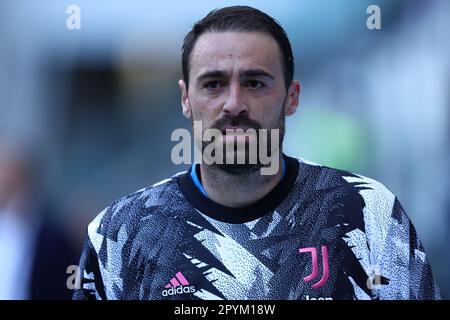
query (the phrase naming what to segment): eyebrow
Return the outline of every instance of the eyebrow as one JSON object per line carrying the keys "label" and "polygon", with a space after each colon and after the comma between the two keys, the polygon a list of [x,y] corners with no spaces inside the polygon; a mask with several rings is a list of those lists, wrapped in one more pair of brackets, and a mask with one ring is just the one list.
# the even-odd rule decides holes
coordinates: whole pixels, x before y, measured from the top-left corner
{"label": "eyebrow", "polygon": [[260,76],[267,77],[273,80],[275,79],[273,75],[272,75],[268,72],[264,70],[260,69],[249,69],[251,70],[246,70],[243,74],[248,77],[253,77]]}
{"label": "eyebrow", "polygon": [[[208,71],[198,76],[197,81],[201,82],[202,81],[209,78],[221,78],[226,77],[229,75],[225,72],[220,70],[211,70],[213,71]],[[250,69],[245,71],[244,71],[241,76],[251,77],[255,77],[260,76],[267,77],[273,80],[274,80],[274,76],[267,72],[267,71],[260,69]]]}
{"label": "eyebrow", "polygon": [[212,71],[208,71],[198,76],[197,79],[199,82],[206,79],[211,78],[222,78],[226,76],[226,73],[222,71],[218,70],[214,70]]}

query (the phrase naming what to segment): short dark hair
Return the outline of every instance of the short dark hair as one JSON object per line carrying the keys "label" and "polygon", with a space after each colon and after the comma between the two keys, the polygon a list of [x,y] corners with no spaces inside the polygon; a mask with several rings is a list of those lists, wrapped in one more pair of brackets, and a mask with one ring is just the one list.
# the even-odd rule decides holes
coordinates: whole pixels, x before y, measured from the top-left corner
{"label": "short dark hair", "polygon": [[265,13],[257,9],[247,6],[233,6],[212,10],[208,15],[196,23],[184,39],[182,50],[182,67],[183,77],[188,87],[189,81],[190,59],[191,53],[198,38],[205,32],[224,32],[228,31],[245,32],[261,32],[270,34],[278,44],[281,50],[283,71],[286,89],[288,89],[293,79],[294,67],[294,59],[290,43],[285,31],[277,21]]}

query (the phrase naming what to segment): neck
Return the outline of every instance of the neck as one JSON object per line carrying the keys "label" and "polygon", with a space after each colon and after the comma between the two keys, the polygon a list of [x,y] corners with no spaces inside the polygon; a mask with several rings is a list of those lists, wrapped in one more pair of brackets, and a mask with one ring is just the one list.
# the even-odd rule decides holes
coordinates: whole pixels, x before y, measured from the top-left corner
{"label": "neck", "polygon": [[273,175],[262,175],[260,169],[243,175],[230,174],[214,166],[208,165],[202,163],[200,169],[202,180],[202,184],[210,199],[222,205],[235,208],[249,205],[259,200],[275,188],[282,178],[282,154],[280,151],[279,166],[278,171]]}

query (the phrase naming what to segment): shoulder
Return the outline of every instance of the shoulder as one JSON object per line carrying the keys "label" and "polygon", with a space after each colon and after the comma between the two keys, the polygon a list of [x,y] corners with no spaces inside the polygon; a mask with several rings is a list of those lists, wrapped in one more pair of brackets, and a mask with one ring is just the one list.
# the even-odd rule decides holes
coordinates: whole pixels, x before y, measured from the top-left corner
{"label": "shoulder", "polygon": [[300,164],[300,169],[306,172],[307,177],[306,181],[317,191],[324,190],[323,195],[332,195],[334,202],[340,203],[347,209],[351,208],[355,210],[346,210],[346,213],[361,211],[364,222],[364,228],[367,233],[376,233],[386,235],[394,213],[396,208],[399,204],[395,194],[382,183],[374,179],[358,174],[317,164],[298,157]]}
{"label": "shoulder", "polygon": [[410,220],[402,208],[395,194],[382,183],[374,179],[361,175],[308,162],[303,162],[303,170],[311,172],[310,183],[317,186],[315,190],[323,190],[318,198],[322,205],[327,201],[326,207],[329,214],[330,221],[343,221],[343,239],[351,248],[365,270],[369,270],[373,266],[381,263],[381,257],[385,255],[388,248],[397,251],[392,249],[396,245],[390,245],[391,242],[396,243],[400,240],[404,243],[408,243],[410,231]]}
{"label": "shoulder", "polygon": [[367,197],[374,197],[378,200],[384,200],[393,204],[393,199],[396,196],[382,183],[372,178],[359,174],[348,171],[321,165],[302,158],[297,158],[300,164],[300,170],[304,170],[309,175],[311,179],[315,180],[317,188],[326,188],[334,186],[341,186],[353,189],[356,191],[365,193]]}
{"label": "shoulder", "polygon": [[177,184],[177,177],[184,172],[181,172],[169,178],[156,183],[151,186],[139,190],[131,194],[116,200],[100,212],[90,223],[87,229],[88,235],[97,253],[105,237],[116,242],[120,240],[125,240],[126,235],[139,226],[141,221],[154,215],[161,217],[171,213],[161,209],[166,207],[172,202],[176,201],[179,190]]}

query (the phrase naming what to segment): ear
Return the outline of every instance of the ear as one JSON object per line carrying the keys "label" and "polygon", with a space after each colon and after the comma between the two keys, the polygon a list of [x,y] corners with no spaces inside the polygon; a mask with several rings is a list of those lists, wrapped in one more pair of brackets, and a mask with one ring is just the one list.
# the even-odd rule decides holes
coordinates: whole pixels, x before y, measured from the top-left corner
{"label": "ear", "polygon": [[288,95],[286,101],[285,109],[285,113],[288,117],[289,116],[295,113],[299,104],[300,87],[301,89],[300,83],[298,80],[294,80],[291,84],[288,91]]}
{"label": "ear", "polygon": [[181,99],[182,111],[185,117],[189,119],[193,118],[192,117],[192,113],[189,101],[188,95],[188,91],[185,83],[184,80],[180,79],[178,83],[181,93]]}

